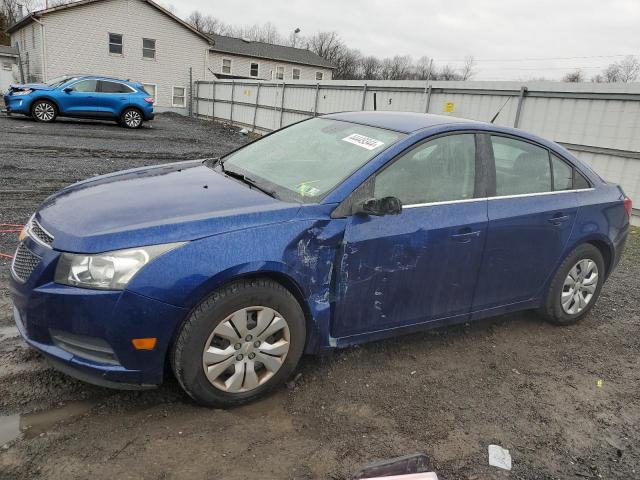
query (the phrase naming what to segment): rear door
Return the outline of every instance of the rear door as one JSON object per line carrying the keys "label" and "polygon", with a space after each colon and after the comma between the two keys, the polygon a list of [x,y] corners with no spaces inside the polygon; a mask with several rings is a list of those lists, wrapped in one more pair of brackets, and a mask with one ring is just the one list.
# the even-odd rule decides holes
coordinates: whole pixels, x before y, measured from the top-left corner
{"label": "rear door", "polygon": [[336,308],[332,328],[333,337],[343,337],[430,321],[469,313],[481,259],[487,224],[487,202],[485,192],[479,188],[475,137],[473,133],[458,133],[427,140],[403,154],[361,187],[368,192],[353,192],[358,196],[380,198],[391,196],[399,198],[404,205],[400,215],[373,216],[351,215],[347,222],[336,282]]}
{"label": "rear door", "polygon": [[58,97],[58,103],[63,114],[72,115],[94,115],[99,110],[97,96],[97,80],[81,80],[65,88]]}
{"label": "rear door", "polygon": [[565,249],[577,214],[578,204],[577,194],[573,188],[572,166],[541,146],[518,138],[492,134],[491,139],[493,162],[495,166],[495,186],[488,202],[488,212],[489,222],[485,250],[473,304],[473,311],[487,310],[528,301],[540,294],[544,283],[553,272]]}
{"label": "rear door", "polygon": [[131,94],[136,93],[133,89],[124,83],[113,81],[101,80],[98,82],[99,94],[99,101],[100,109],[105,115],[114,116],[114,117],[119,116],[123,109],[129,102]]}

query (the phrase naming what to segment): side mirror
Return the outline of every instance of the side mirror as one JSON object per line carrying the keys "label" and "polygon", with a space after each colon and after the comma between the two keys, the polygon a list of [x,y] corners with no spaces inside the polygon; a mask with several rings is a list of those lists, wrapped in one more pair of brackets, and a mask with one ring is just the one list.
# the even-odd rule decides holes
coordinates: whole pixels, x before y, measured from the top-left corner
{"label": "side mirror", "polygon": [[389,196],[378,199],[369,199],[354,205],[353,212],[355,214],[379,216],[400,214],[402,211],[402,203],[398,198]]}
{"label": "side mirror", "polygon": [[67,87],[62,90],[66,93],[71,93],[73,90],[73,88],[71,87]]}

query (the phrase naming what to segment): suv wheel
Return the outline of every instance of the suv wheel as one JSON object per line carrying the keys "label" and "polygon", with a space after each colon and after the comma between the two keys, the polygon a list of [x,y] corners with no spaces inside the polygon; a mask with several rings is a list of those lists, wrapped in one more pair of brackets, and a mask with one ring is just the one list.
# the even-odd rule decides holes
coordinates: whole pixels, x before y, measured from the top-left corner
{"label": "suv wheel", "polygon": [[237,281],[217,291],[194,309],[181,328],[172,352],[172,365],[174,373],[184,390],[198,403],[208,406],[232,406],[249,402],[262,396],[284,382],[294,370],[303,352],[306,334],[304,313],[294,296],[279,283],[266,279],[254,279]]}
{"label": "suv wheel", "polygon": [[135,129],[141,127],[143,121],[143,117],[141,113],[138,109],[134,108],[126,108],[122,113],[120,117],[120,124],[127,128]]}
{"label": "suv wheel", "polygon": [[550,322],[560,325],[568,325],[577,322],[587,314],[597,301],[605,279],[605,267],[602,255],[596,247],[590,244],[582,244],[571,252],[561,265],[552,280],[542,312]]}
{"label": "suv wheel", "polygon": [[54,121],[57,116],[57,109],[56,105],[52,102],[48,100],[37,100],[32,106],[31,112],[34,119],[39,122],[49,123]]}

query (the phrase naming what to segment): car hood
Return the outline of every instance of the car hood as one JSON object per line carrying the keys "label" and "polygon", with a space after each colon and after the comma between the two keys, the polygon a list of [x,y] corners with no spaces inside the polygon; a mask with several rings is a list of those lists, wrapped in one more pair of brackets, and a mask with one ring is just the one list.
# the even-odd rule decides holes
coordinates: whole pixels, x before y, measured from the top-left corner
{"label": "car hood", "polygon": [[48,85],[40,83],[30,83],[26,84],[14,84],[10,85],[10,89],[13,91],[26,90],[30,89],[31,90],[52,90],[52,88]]}
{"label": "car hood", "polygon": [[295,216],[301,206],[278,200],[209,168],[199,160],[130,170],[96,177],[70,186],[49,197],[40,207],[35,218],[47,232],[54,236],[53,249],[72,252],[94,253],[137,246],[186,241],[249,227],[285,221]]}

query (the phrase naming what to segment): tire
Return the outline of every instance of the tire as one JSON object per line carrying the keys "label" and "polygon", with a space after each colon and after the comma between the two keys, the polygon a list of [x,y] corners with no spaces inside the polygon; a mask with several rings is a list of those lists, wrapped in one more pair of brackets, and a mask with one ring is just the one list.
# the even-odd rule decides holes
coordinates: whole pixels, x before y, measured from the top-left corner
{"label": "tire", "polygon": [[125,128],[136,129],[141,127],[144,121],[144,118],[142,113],[139,109],[131,107],[127,107],[122,113],[119,118],[119,124]]}
{"label": "tire", "polygon": [[52,102],[48,100],[36,100],[33,104],[31,108],[31,115],[33,119],[39,122],[45,123],[49,123],[54,122],[58,114],[58,110],[56,105]]}
{"label": "tire", "polygon": [[[582,244],[577,247],[567,256],[558,269],[551,283],[541,312],[549,322],[558,325],[568,325],[576,323],[586,316],[597,301],[605,279],[605,264],[601,252],[594,246],[590,244]],[[577,277],[578,281],[573,280]]]}
{"label": "tire", "polygon": [[[306,336],[305,318],[301,306],[290,292],[277,282],[267,279],[253,279],[236,281],[216,291],[194,309],[181,327],[171,353],[171,363],[174,374],[185,392],[198,403],[211,407],[226,407],[245,404],[263,396],[284,382],[294,370],[303,352]],[[267,355],[267,350],[279,356]]]}

